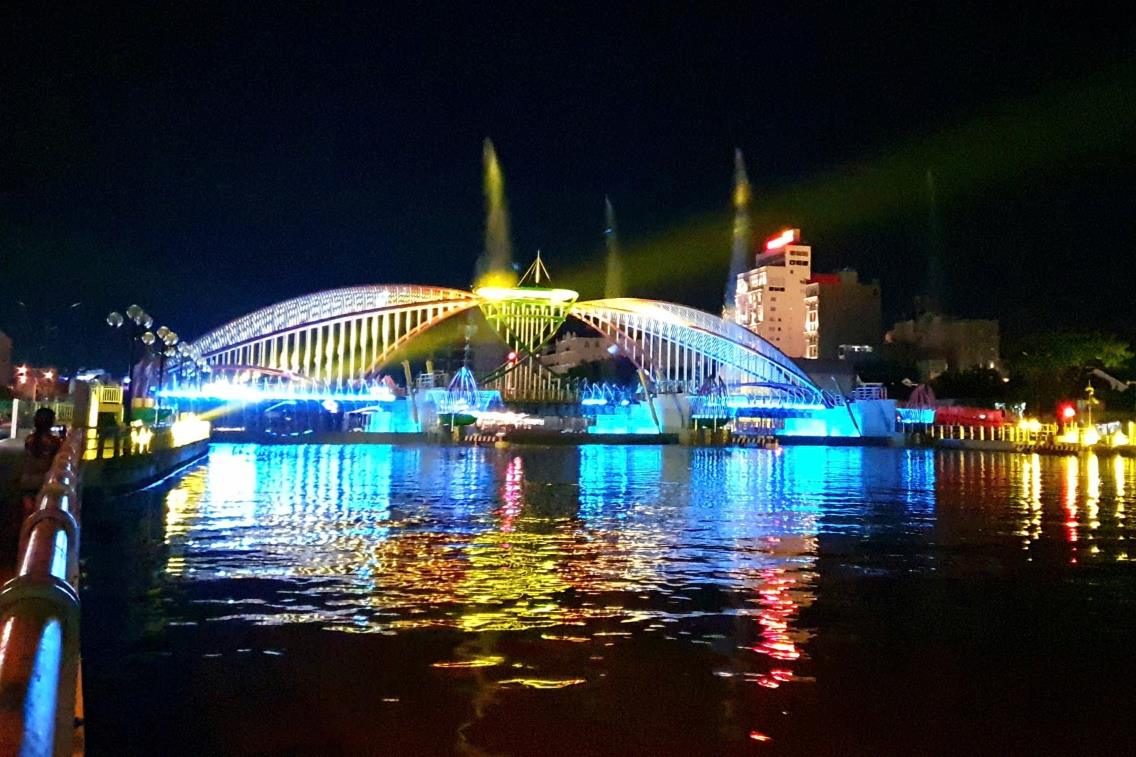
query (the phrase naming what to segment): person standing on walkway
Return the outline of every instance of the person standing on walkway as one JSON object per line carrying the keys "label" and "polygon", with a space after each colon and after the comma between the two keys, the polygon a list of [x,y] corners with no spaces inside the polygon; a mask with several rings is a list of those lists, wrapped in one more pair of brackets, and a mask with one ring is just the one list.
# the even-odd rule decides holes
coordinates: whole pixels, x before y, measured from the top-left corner
{"label": "person standing on walkway", "polygon": [[40,488],[56,454],[62,445],[63,436],[56,434],[53,429],[56,417],[54,411],[45,407],[37,410],[34,417],[34,429],[25,439],[23,467],[20,478],[20,487],[23,504],[23,517],[27,516],[34,507],[34,498]]}

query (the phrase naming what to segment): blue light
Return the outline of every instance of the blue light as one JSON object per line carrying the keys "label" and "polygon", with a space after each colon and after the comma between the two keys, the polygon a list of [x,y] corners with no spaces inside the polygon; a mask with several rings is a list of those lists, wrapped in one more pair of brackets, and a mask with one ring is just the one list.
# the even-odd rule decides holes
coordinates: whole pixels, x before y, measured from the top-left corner
{"label": "blue light", "polygon": [[906,424],[930,424],[934,422],[935,414],[935,408],[931,407],[919,407],[911,408],[897,407],[896,411],[899,421]]}
{"label": "blue light", "polygon": [[733,408],[773,408],[791,410],[802,410],[817,411],[827,409],[822,403],[788,402],[776,397],[737,395],[732,395],[726,399],[726,406]]}
{"label": "blue light", "polygon": [[397,398],[388,386],[382,385],[369,386],[357,391],[315,390],[286,385],[276,386],[259,386],[251,384],[238,384],[221,381],[216,381],[198,388],[165,389],[157,393],[162,397],[176,399],[206,399],[255,403],[260,401],[277,400],[332,402],[394,402]]}
{"label": "blue light", "polygon": [[659,429],[645,404],[639,404],[630,406],[611,413],[599,414],[594,417],[594,422],[588,428],[588,434],[631,434],[635,435],[648,434],[654,435],[659,433]]}

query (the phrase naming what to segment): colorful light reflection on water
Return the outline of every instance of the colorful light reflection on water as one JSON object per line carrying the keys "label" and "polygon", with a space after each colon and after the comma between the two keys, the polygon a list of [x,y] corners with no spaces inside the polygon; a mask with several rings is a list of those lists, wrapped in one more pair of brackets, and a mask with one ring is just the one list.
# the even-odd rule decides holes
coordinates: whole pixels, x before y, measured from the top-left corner
{"label": "colorful light reflection on water", "polygon": [[[88,700],[125,669],[138,691],[183,675],[222,680],[271,677],[274,688],[248,690],[240,702],[184,682],[169,707],[207,711],[215,749],[237,753],[265,752],[265,742],[296,753],[382,753],[387,751],[564,752],[810,750],[903,744],[926,749],[927,729],[835,737],[819,727],[831,719],[864,728],[855,703],[830,701],[844,693],[898,709],[906,694],[863,693],[919,675],[888,672],[887,666],[940,644],[935,625],[961,628],[964,649],[999,610],[970,595],[973,578],[1010,577],[1034,593],[1039,580],[1101,585],[1093,567],[1127,562],[1126,492],[1132,492],[1132,461],[875,449],[797,447],[778,451],[619,446],[511,450],[424,447],[215,445],[207,462],[187,472],[171,486],[114,501],[115,511],[88,514],[96,546],[88,546]],[[274,716],[254,744],[234,721],[240,711],[291,707],[301,681],[326,694],[296,721]],[[104,745],[175,749],[124,724],[139,715],[95,702],[87,706],[107,719]],[[321,743],[298,723],[338,707],[366,712],[376,722],[350,723]],[[1108,602],[1126,594],[1131,576],[1109,573]],[[120,613],[125,590],[149,599]],[[354,667],[381,666],[366,680],[354,681]],[[129,560],[135,571],[125,583],[113,578]],[[90,725],[90,744],[99,753],[98,726]],[[170,717],[156,704],[153,719]]]}

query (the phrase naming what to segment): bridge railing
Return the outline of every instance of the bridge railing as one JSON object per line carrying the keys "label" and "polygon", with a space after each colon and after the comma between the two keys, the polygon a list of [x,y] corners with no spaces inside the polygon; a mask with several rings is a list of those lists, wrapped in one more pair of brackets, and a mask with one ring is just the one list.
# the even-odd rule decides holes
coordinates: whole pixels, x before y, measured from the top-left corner
{"label": "bridge railing", "polygon": [[16,575],[0,588],[0,754],[39,757],[49,755],[71,755],[75,747],[79,673],[79,608],[78,585],[79,566],[80,468],[84,447],[84,430],[73,431],[64,442],[34,500],[34,508],[22,525]]}

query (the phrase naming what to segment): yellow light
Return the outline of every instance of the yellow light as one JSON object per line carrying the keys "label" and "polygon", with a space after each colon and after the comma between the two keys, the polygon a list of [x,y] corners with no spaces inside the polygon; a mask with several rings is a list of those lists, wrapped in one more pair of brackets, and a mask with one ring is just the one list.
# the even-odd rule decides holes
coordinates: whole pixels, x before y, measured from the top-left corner
{"label": "yellow light", "polygon": [[148,427],[142,426],[140,421],[134,421],[131,428],[130,437],[131,450],[133,454],[144,453],[149,452],[153,437],[153,431]]}
{"label": "yellow light", "polygon": [[209,438],[211,425],[208,421],[191,414],[186,414],[173,423],[171,427],[172,442],[174,447],[179,447]]}
{"label": "yellow light", "polygon": [[586,683],[586,679],[580,678],[556,679],[520,678],[500,680],[498,684],[504,686],[521,686],[536,689],[557,689],[580,684]]}
{"label": "yellow light", "polygon": [[735,187],[734,200],[735,208],[741,208],[747,205],[750,199],[749,183],[740,183]]}
{"label": "yellow light", "polygon": [[468,660],[439,661],[431,664],[431,667],[445,669],[467,669],[498,666],[504,663],[505,658],[500,656],[485,655],[487,656],[478,656]]}
{"label": "yellow light", "polygon": [[496,302],[512,300],[518,300],[541,301],[555,303],[573,302],[579,297],[578,292],[566,289],[543,289],[488,286],[483,286],[474,290],[475,294],[484,299]]}

